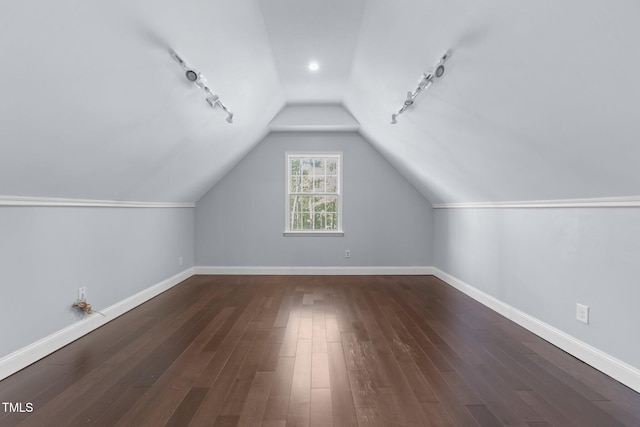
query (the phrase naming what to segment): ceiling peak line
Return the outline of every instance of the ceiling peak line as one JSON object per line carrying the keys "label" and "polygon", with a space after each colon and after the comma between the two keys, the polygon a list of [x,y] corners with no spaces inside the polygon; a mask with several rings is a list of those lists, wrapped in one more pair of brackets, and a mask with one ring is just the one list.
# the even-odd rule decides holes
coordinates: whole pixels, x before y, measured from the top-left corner
{"label": "ceiling peak line", "polygon": [[194,69],[187,66],[185,62],[175,51],[171,50],[170,53],[173,59],[180,64],[185,71],[185,76],[188,80],[207,94],[206,101],[210,107],[214,108],[217,106],[227,113],[226,121],[229,123],[233,123],[233,118],[234,114],[223,104],[218,95],[212,92],[206,84],[207,79],[204,75]]}
{"label": "ceiling peak line", "polygon": [[412,92],[411,91],[407,92],[407,97],[404,102],[404,103],[397,113],[392,114],[391,119],[391,124],[396,124],[398,116],[403,113],[412,105],[419,94],[424,90],[428,89],[435,80],[443,77],[445,70],[445,64],[452,54],[452,50],[448,49],[431,70],[426,73],[424,73],[419,81],[417,88]]}

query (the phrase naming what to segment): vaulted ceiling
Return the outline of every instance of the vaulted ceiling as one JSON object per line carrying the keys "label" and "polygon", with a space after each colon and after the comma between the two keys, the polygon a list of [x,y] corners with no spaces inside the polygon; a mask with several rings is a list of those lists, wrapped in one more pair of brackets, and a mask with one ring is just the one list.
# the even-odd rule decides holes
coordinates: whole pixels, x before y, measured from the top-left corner
{"label": "vaulted ceiling", "polygon": [[[0,3],[0,48],[3,59],[0,69],[0,195],[35,196],[122,200],[195,202],[267,134],[270,121],[287,104],[342,103],[360,123],[360,132],[433,203],[629,196],[640,194],[640,121],[638,117],[640,53],[636,45],[640,37],[640,3],[629,0],[603,1],[421,0],[208,0],[159,1],[155,0],[32,0]],[[419,97],[393,126],[389,120],[423,73],[450,47],[453,51],[445,76]],[[208,78],[208,85],[234,113],[234,124],[227,124],[222,110],[208,108],[203,92],[188,82],[181,67],[168,55],[171,49]],[[321,65],[317,72],[310,72],[306,65],[313,59]]]}

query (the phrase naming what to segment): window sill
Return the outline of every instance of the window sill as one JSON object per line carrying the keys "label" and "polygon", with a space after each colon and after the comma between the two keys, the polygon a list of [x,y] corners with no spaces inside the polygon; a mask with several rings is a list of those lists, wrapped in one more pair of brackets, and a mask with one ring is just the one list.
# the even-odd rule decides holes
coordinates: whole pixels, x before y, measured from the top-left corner
{"label": "window sill", "polygon": [[344,231],[284,231],[283,234],[284,237],[344,237]]}

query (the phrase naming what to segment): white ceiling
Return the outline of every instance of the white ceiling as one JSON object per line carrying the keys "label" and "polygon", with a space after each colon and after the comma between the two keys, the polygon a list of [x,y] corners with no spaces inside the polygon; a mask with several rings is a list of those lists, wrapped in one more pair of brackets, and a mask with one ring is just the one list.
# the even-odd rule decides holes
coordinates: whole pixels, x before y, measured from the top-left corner
{"label": "white ceiling", "polygon": [[[130,1],[31,0],[0,3],[0,49],[4,58],[0,73],[0,195],[38,196],[151,201],[195,201],[268,132],[268,124],[286,103],[343,102],[360,124],[360,130],[431,202],[496,201],[640,195],[638,101],[640,97],[640,50],[635,46],[640,38],[640,3],[630,0],[601,1],[425,0],[356,0]],[[209,85],[235,114],[235,124],[227,124],[221,111],[208,109],[202,92],[187,82],[180,67],[167,53],[172,48],[208,78]],[[421,76],[449,47],[454,50],[445,75],[391,126],[390,118]],[[313,74],[305,68],[311,59],[319,61],[321,70]]]}
{"label": "white ceiling", "polygon": [[[351,68],[357,42],[359,28],[366,2],[361,0],[260,0],[260,4],[281,83],[288,102],[342,102],[350,82]],[[321,68],[316,73],[309,72],[307,65],[313,60],[318,61]]]}

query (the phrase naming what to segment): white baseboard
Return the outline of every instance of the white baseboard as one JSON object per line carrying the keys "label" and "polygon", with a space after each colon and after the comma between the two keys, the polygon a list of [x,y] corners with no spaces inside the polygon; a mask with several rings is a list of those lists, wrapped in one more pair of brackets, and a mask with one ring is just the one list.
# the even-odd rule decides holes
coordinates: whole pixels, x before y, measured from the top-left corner
{"label": "white baseboard", "polygon": [[125,299],[101,311],[105,316],[96,313],[89,315],[84,319],[27,346],[0,359],[0,380],[9,376],[89,333],[143,303],[185,280],[194,274],[194,268],[190,268]]}
{"label": "white baseboard", "polygon": [[195,268],[195,274],[206,275],[433,275],[433,268],[425,266],[410,266],[384,267],[368,266],[346,267],[337,266],[327,267],[289,267],[283,266],[279,267],[259,266],[199,266]]}
{"label": "white baseboard", "polygon": [[481,303],[572,355],[638,392],[640,392],[640,370],[579,340],[568,334],[551,326],[477,289],[463,281],[434,267],[432,269],[435,276]]}

